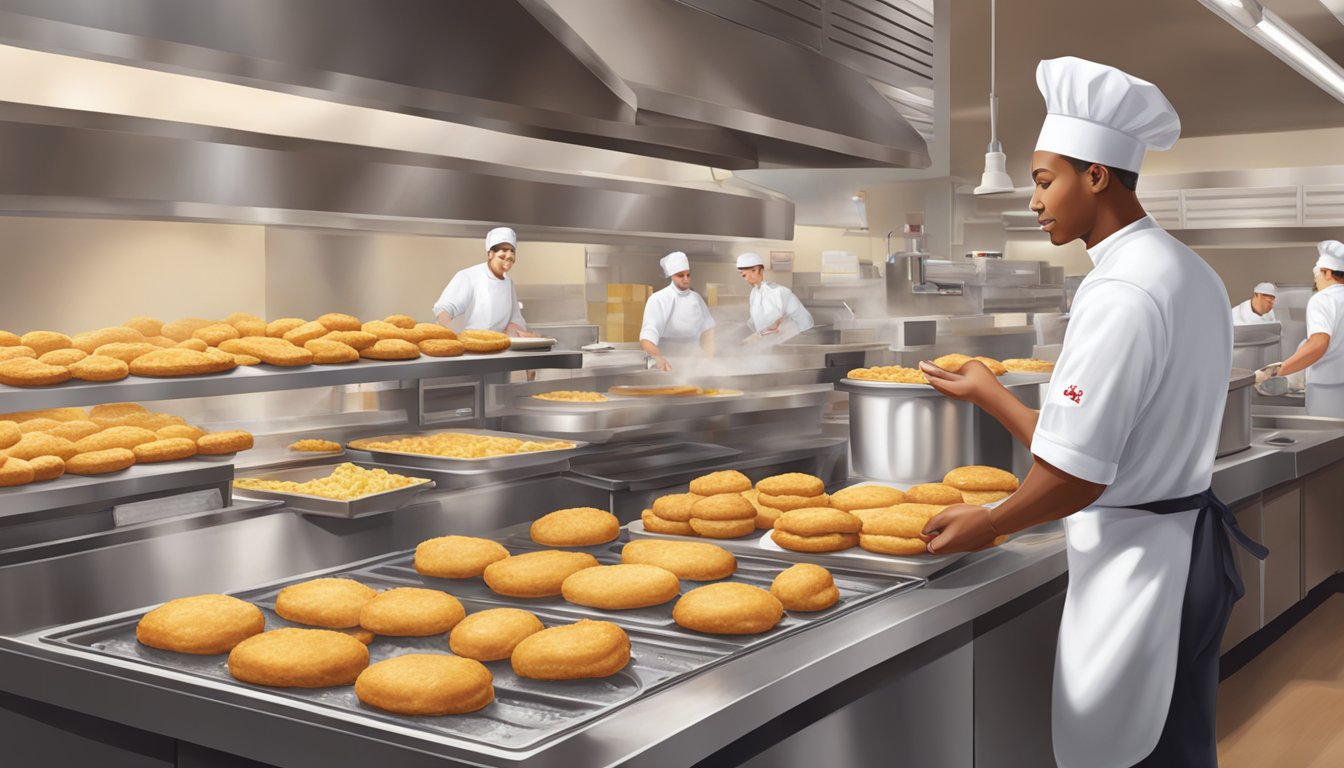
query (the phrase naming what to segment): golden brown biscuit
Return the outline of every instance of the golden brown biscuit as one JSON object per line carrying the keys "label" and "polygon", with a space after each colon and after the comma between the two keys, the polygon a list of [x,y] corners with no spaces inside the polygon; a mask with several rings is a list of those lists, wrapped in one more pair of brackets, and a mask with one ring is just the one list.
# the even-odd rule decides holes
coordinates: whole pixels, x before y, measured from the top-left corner
{"label": "golden brown biscuit", "polygon": [[131,328],[146,337],[160,336],[163,322],[156,318],[145,316],[137,316],[129,319],[121,325],[124,327]]}
{"label": "golden brown biscuit", "polygon": [[624,610],[659,605],[677,597],[680,592],[680,581],[673,572],[658,566],[647,564],[624,564],[600,566],[579,571],[566,578],[562,584],[562,597],[571,603],[608,610]]}
{"label": "golden brown biscuit", "polygon": [[460,656],[481,661],[494,661],[509,658],[518,644],[527,637],[544,629],[542,622],[533,614],[524,610],[512,608],[497,608],[477,612],[468,616],[455,626],[449,635],[449,644],[452,652]]}
{"label": "golden brown biscuit", "polygon": [[190,350],[205,353],[211,348],[205,341],[193,337],[174,344],[173,348]]}
{"label": "golden brown biscuit", "polygon": [[242,354],[254,356],[266,363],[273,365],[291,367],[307,365],[315,361],[312,352],[301,346],[297,346],[283,339],[268,337],[247,337],[223,342],[220,347],[222,351],[233,354]]}
{"label": "golden brown biscuit", "polygon": [[417,343],[423,339],[421,334],[412,327],[404,328],[379,320],[365,322],[361,327],[361,331],[373,335],[380,340],[393,339]]}
{"label": "golden brown biscuit", "polygon": [[26,460],[14,457],[7,457],[5,461],[0,462],[0,487],[7,487],[23,485],[34,481],[35,473],[30,463]]}
{"label": "golden brown biscuit", "polygon": [[6,347],[0,347],[0,362],[6,361],[19,358],[25,358],[36,359],[37,355],[35,351],[29,347],[25,346],[8,346]]}
{"label": "golden brown biscuit", "polygon": [[422,541],[415,549],[414,566],[418,574],[439,578],[454,579],[471,578],[482,574],[488,565],[510,557],[508,550],[497,542],[487,539],[462,536],[443,536]]}
{"label": "golden brown biscuit", "polygon": [[1055,363],[1049,361],[1037,359],[1006,359],[1001,362],[1005,369],[1010,372],[1039,373],[1050,373],[1054,371]]}
{"label": "golden brown biscuit", "polygon": [[465,343],[452,339],[427,339],[419,342],[418,347],[423,354],[435,357],[455,357],[464,354],[466,350]]}
{"label": "golden brown biscuit", "polygon": [[932,362],[934,365],[950,372],[958,372],[963,365],[974,358],[965,354],[955,353],[951,353],[935,358]]}
{"label": "golden brown biscuit", "polygon": [[360,330],[352,331],[332,331],[322,337],[322,340],[331,341],[345,344],[359,351],[371,346],[378,341],[378,337],[370,333],[366,333]]}
{"label": "golden brown biscuit", "polygon": [[403,314],[394,314],[386,317],[384,321],[396,327],[404,329],[413,329],[417,324],[416,320],[411,316]]}
{"label": "golden brown biscuit", "polygon": [[52,428],[57,427],[68,422],[61,422],[50,418],[40,417],[41,418],[29,419],[19,424],[20,431],[25,434],[32,432],[42,432],[47,433]]}
{"label": "golden brown biscuit", "polygon": [[344,633],[321,629],[281,628],[253,636],[239,643],[228,655],[228,668],[231,675],[242,682],[275,687],[316,688],[353,684],[368,664],[368,650],[360,641]]}
{"label": "golden brown biscuit", "polygon": [[38,361],[48,365],[59,366],[68,366],[77,362],[88,356],[84,351],[73,348],[66,348],[51,351],[41,355],[38,357]]}
{"label": "golden brown biscuit", "polygon": [[358,640],[363,644],[369,646],[376,637],[375,633],[369,631],[360,627],[354,628],[346,628],[332,631],[338,631],[353,637]]}
{"label": "golden brown biscuit", "polygon": [[223,322],[229,324],[234,324],[240,322],[245,322],[263,319],[254,314],[243,312],[233,312],[224,318]]}
{"label": "golden brown biscuit", "polygon": [[714,634],[755,634],[771,630],[783,617],[783,606],[779,599],[764,590],[754,586],[733,582],[720,582],[699,587],[688,592],[680,598],[674,607],[673,618],[678,625],[696,631]]}
{"label": "golden brown biscuit", "polygon": [[956,468],[947,473],[942,482],[961,491],[1015,491],[1018,487],[1018,480],[1012,473],[994,467],[978,465],[970,465]]}
{"label": "golden brown biscuit", "polygon": [[107,426],[119,426],[119,419],[132,414],[149,414],[148,409],[138,403],[128,402],[100,404],[92,406],[86,416],[88,419]]}
{"label": "golden brown biscuit", "polygon": [[770,536],[775,543],[782,548],[794,551],[814,553],[838,551],[851,548],[857,544],[859,539],[859,534],[851,533],[832,533],[816,535],[801,535],[790,533],[775,527]]}
{"label": "golden brown biscuit", "polygon": [[71,348],[71,340],[69,336],[61,333],[50,331],[33,331],[24,334],[21,338],[20,344],[32,349],[36,355],[40,356],[46,353],[60,349]]}
{"label": "golden brown biscuit", "polygon": [[171,414],[163,413],[146,413],[144,414],[129,414],[122,419],[120,424],[104,424],[105,429],[108,426],[132,426],[144,428],[153,431],[169,426],[186,424],[185,419]]}
{"label": "golden brown biscuit", "polygon": [[99,345],[93,354],[117,359],[129,364],[137,358],[150,352],[156,351],[162,348],[147,342],[118,342]]}
{"label": "golden brown biscuit", "polygon": [[630,660],[630,643],[625,631],[614,623],[584,619],[574,624],[553,627],[533,634],[519,642],[511,656],[511,664],[515,674],[521,677],[550,680],[564,680],[607,677],[623,669]]}
{"label": "golden brown biscuit", "polygon": [[944,506],[963,502],[963,498],[959,490],[942,483],[928,483],[913,486],[906,491],[906,502],[911,503],[931,504]]}
{"label": "golden brown biscuit", "polygon": [[910,556],[928,553],[927,544],[921,539],[917,537],[903,537],[873,534],[859,534],[859,546],[864,550],[880,554],[903,556]]}
{"label": "golden brown biscuit", "polygon": [[262,360],[254,356],[243,354],[233,354],[233,359],[237,366],[253,366],[261,364]]}
{"label": "golden brown biscuit", "polygon": [[0,362],[0,383],[12,386],[23,387],[50,386],[68,381],[72,376],[65,366],[48,365],[30,357],[18,357]]}
{"label": "golden brown biscuit", "polygon": [[711,496],[716,494],[737,493],[751,489],[753,485],[748,477],[735,470],[728,470],[711,473],[694,479],[689,483],[689,492],[703,496]]}
{"label": "golden brown biscuit", "polygon": [[243,319],[232,321],[229,324],[237,330],[240,337],[267,337],[266,333],[268,325],[265,320],[258,318],[254,319]]}
{"label": "golden brown biscuit", "polygon": [[177,342],[183,342],[192,338],[192,334],[197,330],[217,323],[219,321],[200,318],[186,318],[163,324],[159,333]]}
{"label": "golden brown biscuit", "polygon": [[21,345],[21,337],[18,335],[8,331],[0,330],[0,347],[9,347]]}
{"label": "golden brown biscuit", "polygon": [[778,509],[760,504],[758,499],[759,491],[753,490],[741,492],[743,496],[752,504],[756,511],[755,525],[758,530],[771,530],[782,511]]}
{"label": "golden brown biscuit", "polygon": [[737,561],[731,553],[718,545],[706,542],[686,542],[643,539],[629,542],[622,548],[621,557],[622,563],[654,565],[672,572],[680,579],[696,581],[711,581],[728,577],[736,571]]}
{"label": "golden brown biscuit", "polygon": [[468,329],[459,334],[458,340],[464,344],[467,352],[479,354],[485,354],[501,352],[510,348],[511,342],[507,334],[488,330]]}
{"label": "golden brown biscuit", "polygon": [[414,359],[420,357],[420,351],[417,345],[409,341],[397,339],[380,339],[378,342],[360,351],[360,356],[368,359],[383,360],[393,360]]}
{"label": "golden brown biscuit", "polygon": [[196,440],[198,453],[202,455],[222,455],[250,449],[254,446],[253,436],[250,432],[238,430],[207,433]]}
{"label": "golden brown biscuit", "polygon": [[230,596],[219,594],[204,594],[172,600],[146,613],[136,625],[136,639],[142,644],[159,649],[189,654],[208,655],[227,653],[244,640],[262,632],[265,624],[264,614],[257,606]]}
{"label": "golden brown biscuit", "polygon": [[172,425],[161,428],[155,431],[158,438],[167,438],[184,437],[195,441],[206,434],[202,429],[189,425],[182,424],[180,425]]}
{"label": "golden brown biscuit", "polygon": [[821,495],[825,492],[825,485],[821,479],[812,475],[800,473],[788,473],[764,478],[756,484],[756,491],[774,496],[790,496],[813,497]]}
{"label": "golden brown biscuit", "polygon": [[183,348],[160,349],[138,357],[130,363],[130,372],[138,376],[155,377],[168,377],[198,375],[228,371],[236,367],[236,363],[228,356],[223,359],[204,352]]}
{"label": "golden brown biscuit", "polygon": [[175,346],[178,343],[167,337],[159,335],[160,336],[151,336],[146,338],[146,341],[162,348],[170,348]]}
{"label": "golden brown biscuit", "polygon": [[232,325],[225,323],[217,323],[195,330],[191,337],[203,341],[209,346],[217,347],[224,341],[240,338],[241,334],[238,329]]}
{"label": "golden brown biscuit", "polygon": [[65,462],[57,456],[45,455],[34,458],[28,462],[34,473],[33,481],[37,482],[55,479],[63,475],[65,471]]}
{"label": "golden brown biscuit", "polygon": [[376,590],[355,580],[344,578],[320,578],[284,587],[277,595],[274,606],[276,613],[283,618],[297,623],[330,628],[341,628],[361,626],[360,617],[362,608],[378,594]]}
{"label": "golden brown biscuit", "polygon": [[303,348],[312,353],[314,364],[344,364],[358,361],[360,357],[359,351],[348,345],[338,342],[320,338],[306,341]]}
{"label": "golden brown biscuit", "polygon": [[112,448],[119,448],[132,449],[139,445],[157,440],[157,436],[153,431],[144,428],[127,426],[116,426],[107,428],[81,439],[73,445],[77,453],[106,450]]}
{"label": "golden brown biscuit", "polygon": [[318,321],[310,321],[288,331],[280,338],[298,347],[303,347],[308,341],[321,338],[331,330]]}
{"label": "golden brown biscuit", "polygon": [[281,338],[288,332],[305,324],[307,321],[301,318],[281,318],[272,321],[267,324],[266,334],[268,337]]}
{"label": "golden brown biscuit", "polygon": [[66,367],[73,377],[80,380],[97,382],[116,381],[126,378],[130,372],[129,365],[123,360],[95,355],[91,355]]}
{"label": "golden brown biscuit", "polygon": [[13,421],[5,420],[0,420],[0,450],[7,449],[20,441],[24,434],[19,424]]}
{"label": "golden brown biscuit", "polygon": [[110,449],[81,453],[65,461],[65,472],[71,474],[88,475],[105,474],[123,470],[135,464],[135,456],[131,450],[123,448],[111,448]]}
{"label": "golden brown biscuit", "polygon": [[341,313],[328,313],[320,316],[316,321],[322,325],[329,331],[338,331],[342,332],[359,331],[362,324],[360,320],[352,315]]}
{"label": "golden brown biscuit", "polygon": [[880,485],[864,485],[851,487],[830,495],[830,506],[847,511],[887,507],[905,502],[905,494],[898,489],[892,487]]}
{"label": "golden brown biscuit", "polygon": [[925,525],[932,515],[925,509],[933,505],[920,505],[906,504],[885,508],[864,510],[862,534],[918,538]]}
{"label": "golden brown biscuit", "polygon": [[426,636],[449,632],[465,615],[465,610],[457,599],[445,592],[431,589],[405,587],[390,589],[378,594],[363,605],[359,615],[359,626],[380,635],[395,636]]}
{"label": "golden brown biscuit", "polygon": [[653,513],[652,510],[646,509],[640,514],[645,530],[649,532],[673,535],[696,536],[695,532],[688,523],[668,520]]}
{"label": "golden brown biscuit", "polygon": [[751,518],[724,521],[693,518],[689,521],[690,527],[699,535],[704,537],[720,539],[738,538],[756,532],[754,514]]}
{"label": "golden brown biscuit", "polygon": [[862,529],[862,521],[848,512],[832,508],[803,508],[785,512],[776,520],[774,529],[802,536],[814,536],[833,533],[856,534]]}
{"label": "golden brown biscuit", "polygon": [[302,439],[288,445],[289,450],[300,452],[332,452],[341,450],[341,444],[333,441],[318,439]]}
{"label": "golden brown biscuit", "polygon": [[84,420],[89,418],[89,413],[79,407],[62,407],[0,414],[0,420],[8,420],[20,423],[33,419],[45,418],[63,422],[67,421]]}
{"label": "golden brown biscuit", "polygon": [[770,593],[780,600],[786,610],[811,612],[825,610],[839,601],[839,591],[830,572],[822,566],[806,563],[800,563],[792,566],[779,573],[772,582]]}
{"label": "golden brown biscuit", "polygon": [[[106,344],[119,343],[141,343],[149,341],[148,337],[139,330],[124,326],[103,328],[92,332],[77,334],[71,338],[71,346],[92,355],[98,347]],[[177,342],[173,341],[169,346]]]}
{"label": "golden brown biscuit", "polygon": [[702,498],[693,504],[691,510],[691,519],[722,521],[752,520],[754,529],[754,519],[756,515],[756,508],[744,497],[739,493],[724,493]]}
{"label": "golden brown biscuit", "polygon": [[982,363],[987,367],[997,376],[1001,376],[1007,373],[1007,369],[999,360],[983,356],[976,356],[974,359]]}
{"label": "golden brown biscuit", "polygon": [[705,497],[692,493],[665,495],[654,500],[651,509],[653,514],[665,520],[684,523],[690,520],[693,505]]}
{"label": "golden brown biscuit", "polygon": [[406,654],[377,662],[361,672],[355,682],[355,694],[363,704],[401,715],[422,716],[439,716],[468,713],[482,709],[494,701],[493,675],[480,661],[440,653],[430,654]]}
{"label": "golden brown biscuit", "polygon": [[420,335],[421,341],[434,340],[456,340],[458,335],[450,329],[434,323],[417,323],[413,329]]}
{"label": "golden brown biscuit", "polygon": [[552,550],[544,550],[513,556],[490,564],[483,570],[483,578],[492,591],[502,595],[517,597],[541,597],[559,595],[564,579],[583,568],[597,567],[598,561],[590,554],[570,551]]}
{"label": "golden brown biscuit", "polygon": [[1008,497],[1012,493],[1008,491],[962,491],[962,494],[964,503],[982,506]]}
{"label": "golden brown biscuit", "polygon": [[134,446],[132,450],[138,463],[150,463],[185,459],[195,455],[197,451],[196,441],[186,438],[162,438]]}
{"label": "golden brown biscuit", "polygon": [[829,497],[826,493],[811,497],[797,496],[775,496],[759,491],[756,499],[758,504],[776,509],[782,512],[796,509],[824,507],[829,505]]}
{"label": "golden brown biscuit", "polygon": [[47,434],[73,441],[77,441],[92,434],[99,432],[103,427],[92,421],[86,420],[79,421],[59,422],[56,425],[44,430]]}
{"label": "golden brown biscuit", "polygon": [[619,536],[620,526],[618,519],[608,511],[588,507],[560,509],[550,513],[534,521],[530,527],[530,536],[535,543],[551,546],[591,546],[613,541]]}
{"label": "golden brown biscuit", "polygon": [[77,454],[81,452],[76,443],[64,438],[39,432],[23,434],[18,442],[9,447],[5,452],[12,458],[30,460],[39,456],[48,455],[57,456],[67,461]]}

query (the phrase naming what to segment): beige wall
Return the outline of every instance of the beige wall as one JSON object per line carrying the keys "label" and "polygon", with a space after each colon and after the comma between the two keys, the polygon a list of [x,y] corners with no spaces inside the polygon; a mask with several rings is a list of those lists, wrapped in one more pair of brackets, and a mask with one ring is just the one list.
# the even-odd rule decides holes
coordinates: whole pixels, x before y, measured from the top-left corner
{"label": "beige wall", "polygon": [[1315,245],[1294,245],[1270,249],[1241,249],[1213,248],[1196,250],[1215,270],[1223,280],[1233,304],[1250,298],[1252,289],[1257,282],[1268,281],[1283,285],[1295,284],[1310,287],[1312,268],[1318,256]]}
{"label": "beige wall", "polygon": [[1344,128],[1289,132],[1189,138],[1179,140],[1170,151],[1147,153],[1141,173],[1148,176],[1203,171],[1220,171],[1265,168],[1307,167],[1344,164]]}

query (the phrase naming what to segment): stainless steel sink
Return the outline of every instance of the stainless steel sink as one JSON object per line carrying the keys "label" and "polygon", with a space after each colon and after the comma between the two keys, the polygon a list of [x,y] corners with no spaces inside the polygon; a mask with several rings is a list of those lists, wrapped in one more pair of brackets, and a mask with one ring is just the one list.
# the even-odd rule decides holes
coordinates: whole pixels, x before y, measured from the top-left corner
{"label": "stainless steel sink", "polygon": [[1265,413],[1267,409],[1257,408],[1252,415],[1252,445],[1268,447],[1294,456],[1296,476],[1300,477],[1344,458],[1344,419],[1304,416],[1297,408],[1274,408],[1288,413]]}

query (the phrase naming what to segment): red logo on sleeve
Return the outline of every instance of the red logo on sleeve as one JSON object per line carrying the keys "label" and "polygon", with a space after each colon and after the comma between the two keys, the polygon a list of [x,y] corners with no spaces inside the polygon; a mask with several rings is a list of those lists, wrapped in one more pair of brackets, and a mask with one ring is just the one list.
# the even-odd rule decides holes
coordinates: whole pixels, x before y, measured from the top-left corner
{"label": "red logo on sleeve", "polygon": [[1084,394],[1083,390],[1074,385],[1069,385],[1062,393],[1076,404],[1081,404],[1081,400]]}

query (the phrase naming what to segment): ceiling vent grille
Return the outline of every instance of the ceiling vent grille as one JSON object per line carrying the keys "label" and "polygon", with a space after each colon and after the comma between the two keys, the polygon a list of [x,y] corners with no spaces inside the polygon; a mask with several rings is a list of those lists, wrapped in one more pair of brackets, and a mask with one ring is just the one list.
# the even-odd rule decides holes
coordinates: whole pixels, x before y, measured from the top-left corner
{"label": "ceiling vent grille", "polygon": [[1344,185],[1329,185],[1303,186],[1303,222],[1308,225],[1344,225]]}
{"label": "ceiling vent grille", "polygon": [[1295,226],[1301,224],[1301,190],[1296,186],[1193,189],[1183,191],[1184,228],[1218,227],[1223,228],[1243,228],[1273,226]]}
{"label": "ceiling vent grille", "polygon": [[931,85],[934,77],[933,17],[917,3],[906,0],[826,0],[824,7],[825,20],[823,54],[872,78],[894,85]]}

